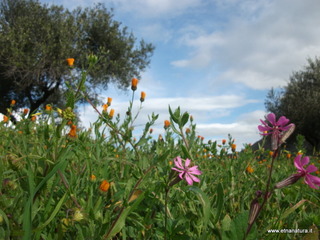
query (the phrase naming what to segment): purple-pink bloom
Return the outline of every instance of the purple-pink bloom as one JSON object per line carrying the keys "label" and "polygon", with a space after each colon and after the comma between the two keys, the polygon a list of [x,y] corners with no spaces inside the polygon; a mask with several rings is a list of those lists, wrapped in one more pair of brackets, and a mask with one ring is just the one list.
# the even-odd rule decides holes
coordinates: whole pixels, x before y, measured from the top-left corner
{"label": "purple-pink bloom", "polygon": [[192,175],[201,175],[202,173],[199,169],[198,171],[198,166],[193,166],[189,167],[191,160],[186,158],[185,163],[183,167],[182,160],[179,156],[175,158],[174,161],[176,168],[172,168],[172,170],[179,172],[179,176],[181,179],[185,178],[185,179],[189,185],[193,185],[193,182],[200,182],[200,180],[196,177]]}
{"label": "purple-pink bloom", "polygon": [[308,184],[311,188],[318,189],[317,185],[318,186],[320,186],[320,178],[316,176],[309,174],[318,170],[314,165],[310,165],[305,169],[303,166],[307,165],[309,162],[309,157],[303,157],[303,159],[301,154],[298,154],[294,161],[294,164],[297,169],[298,173],[297,175],[305,178],[304,180],[306,184]]}
{"label": "purple-pink bloom", "polygon": [[288,126],[289,120],[285,116],[281,116],[276,122],[276,117],[274,113],[269,113],[266,117],[266,118],[271,125],[271,127],[269,124],[262,120],[260,120],[263,125],[259,125],[258,128],[262,135],[266,136],[267,135],[272,135],[272,150],[273,150],[277,149],[282,142],[281,139],[281,134],[283,131],[287,131],[291,129],[294,129],[294,124],[289,124]]}

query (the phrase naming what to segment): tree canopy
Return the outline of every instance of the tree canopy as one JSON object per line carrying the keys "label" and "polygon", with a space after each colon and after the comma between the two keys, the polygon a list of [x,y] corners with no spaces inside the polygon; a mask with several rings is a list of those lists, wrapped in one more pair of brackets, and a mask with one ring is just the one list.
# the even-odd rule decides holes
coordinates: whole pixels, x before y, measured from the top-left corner
{"label": "tree canopy", "polygon": [[[124,89],[128,87],[132,77],[140,77],[140,73],[148,66],[154,49],[153,45],[142,40],[138,42],[132,33],[128,32],[127,28],[122,26],[120,22],[113,20],[112,11],[107,9],[104,5],[98,4],[91,8],[78,8],[72,11],[65,9],[61,6],[43,4],[34,0],[2,0],[0,5],[0,112],[4,113],[9,104],[11,99],[15,99],[17,103],[16,107],[27,106],[32,112],[45,103],[54,103],[61,104],[63,94],[65,89],[65,81],[71,79],[71,74],[88,67],[87,55],[92,54],[98,56],[98,64],[88,73],[89,96],[94,98],[97,89],[106,89],[110,82],[116,83],[118,87]],[[66,58],[75,58],[75,64],[72,72],[66,62]]]}
{"label": "tree canopy", "polygon": [[295,72],[290,76],[290,80],[286,86],[278,91],[271,89],[268,94],[265,103],[267,111],[273,112],[278,116],[284,115],[292,122],[296,124],[296,133],[304,136],[308,142],[312,144],[315,148],[320,149],[320,109],[319,105],[320,99],[320,59],[316,57],[314,60],[308,58],[308,65],[302,70]]}

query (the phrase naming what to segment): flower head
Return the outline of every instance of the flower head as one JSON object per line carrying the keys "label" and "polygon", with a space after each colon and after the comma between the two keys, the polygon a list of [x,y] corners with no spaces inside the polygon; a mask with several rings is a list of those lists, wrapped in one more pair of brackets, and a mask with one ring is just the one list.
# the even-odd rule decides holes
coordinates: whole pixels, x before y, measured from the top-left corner
{"label": "flower head", "polygon": [[17,103],[16,102],[15,100],[11,100],[11,101],[10,105],[13,106]]}
{"label": "flower head", "polygon": [[198,166],[190,166],[191,160],[186,158],[185,163],[183,167],[182,160],[180,157],[176,157],[174,160],[175,168],[172,168],[172,170],[179,172],[179,175],[180,179],[185,179],[189,185],[192,185],[194,181],[195,182],[200,182],[200,180],[196,177],[192,175],[201,175],[202,173],[199,169],[198,171]]}
{"label": "flower head", "polygon": [[146,94],[143,90],[141,93],[140,101],[143,102],[145,100]]}
{"label": "flower head", "polygon": [[[269,124],[262,120],[260,120],[263,125],[259,125],[258,128],[261,133],[262,136],[271,135],[272,137],[272,150],[276,150],[285,140],[291,134],[295,127],[295,125],[291,123],[292,124],[288,124],[289,122],[289,118],[288,120],[285,116],[281,116],[276,122],[276,117],[274,113],[271,113],[266,116],[266,118],[271,125],[271,127]],[[285,137],[285,132],[289,132],[287,133]]]}
{"label": "flower head", "polygon": [[164,128],[167,129],[170,125],[170,121],[169,120],[165,120],[164,123]]}
{"label": "flower head", "polygon": [[131,85],[131,89],[134,91],[137,89],[138,79],[134,78],[132,78]]}
{"label": "flower head", "polygon": [[108,181],[104,180],[103,180],[100,185],[99,188],[101,191],[106,192],[107,192],[110,186],[110,183]]}
{"label": "flower head", "polygon": [[3,122],[6,123],[10,120],[9,119],[6,115],[3,115]]}
{"label": "flower head", "polygon": [[73,137],[73,138],[77,137],[77,134],[76,125],[71,125],[71,128],[68,134],[69,137]]}
{"label": "flower head", "polygon": [[297,169],[298,173],[297,175],[305,178],[304,180],[306,184],[308,184],[311,188],[318,189],[317,185],[318,186],[320,186],[320,178],[310,174],[310,173],[315,172],[319,169],[313,165],[310,165],[306,168],[302,167],[309,163],[309,157],[306,157],[308,156],[302,158],[302,155],[297,155],[294,161],[294,164]]}
{"label": "flower head", "polygon": [[74,60],[75,62],[74,58],[68,58],[66,59],[68,66],[72,67],[74,64]]}
{"label": "flower head", "polygon": [[112,98],[110,97],[108,97],[107,100],[107,105],[110,106],[112,102]]}
{"label": "flower head", "polygon": [[115,111],[114,109],[111,109],[109,115],[110,118],[113,118]]}

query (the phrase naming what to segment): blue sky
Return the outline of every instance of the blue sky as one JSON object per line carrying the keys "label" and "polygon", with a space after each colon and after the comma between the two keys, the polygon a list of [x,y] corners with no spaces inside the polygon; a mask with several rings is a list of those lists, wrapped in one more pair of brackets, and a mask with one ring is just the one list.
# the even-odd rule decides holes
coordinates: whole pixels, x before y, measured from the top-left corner
{"label": "blue sky", "polygon": [[[142,75],[138,87],[134,110],[138,108],[140,91],[145,91],[147,96],[136,125],[144,124],[153,111],[160,115],[157,125],[153,127],[155,136],[163,133],[163,121],[168,118],[168,104],[173,108],[180,106],[182,111],[187,111],[194,117],[199,135],[204,136],[206,140],[221,140],[231,134],[240,148],[245,143],[253,143],[260,138],[257,126],[265,114],[264,101],[269,88],[286,85],[292,72],[302,69],[307,63],[307,58],[313,58],[320,55],[320,0],[314,0],[150,0],[104,0],[98,1],[76,0],[42,0],[41,3],[52,3],[72,9],[78,6],[90,7],[96,2],[103,2],[107,8],[114,8],[114,19],[121,22],[139,39],[143,39],[154,44],[156,48],[149,67]],[[113,98],[112,108],[123,116],[131,98],[131,92],[125,93],[111,86],[103,95]],[[80,108],[82,124],[88,126],[98,118],[90,106]]]}

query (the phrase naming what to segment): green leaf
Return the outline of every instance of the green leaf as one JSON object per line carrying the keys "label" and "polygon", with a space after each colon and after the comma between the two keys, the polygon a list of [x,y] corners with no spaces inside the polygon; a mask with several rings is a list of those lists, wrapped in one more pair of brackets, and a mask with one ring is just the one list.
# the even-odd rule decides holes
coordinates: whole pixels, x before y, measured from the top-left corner
{"label": "green leaf", "polygon": [[189,114],[186,112],[185,112],[182,117],[181,119],[180,126],[181,128],[185,126],[184,125],[188,122],[189,118]]}
{"label": "green leaf", "polygon": [[181,145],[182,150],[185,156],[185,158],[187,158],[192,159],[192,158],[189,152],[185,146],[183,145]]}
{"label": "green leaf", "polygon": [[180,113],[180,109],[179,111],[179,115],[177,117],[176,114],[178,109],[174,112],[176,113],[173,113],[170,107],[170,104],[169,107],[169,112],[170,116],[175,123],[179,124]]}
{"label": "green leaf", "polygon": [[222,183],[219,183],[217,186],[216,190],[217,194],[216,209],[215,216],[213,222],[213,224],[215,224],[219,221],[223,208],[224,199],[224,195]]}

